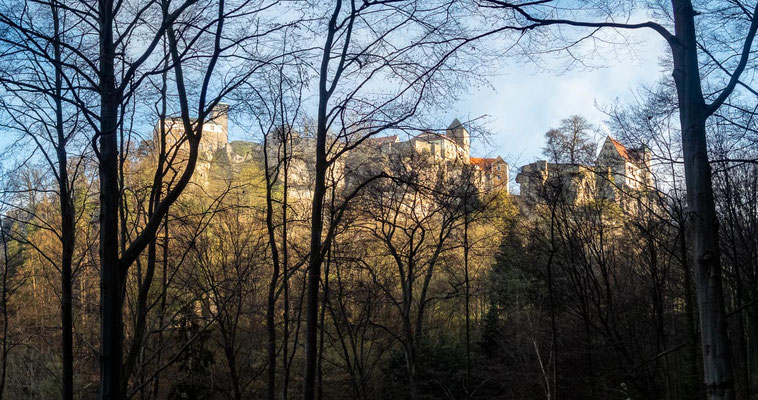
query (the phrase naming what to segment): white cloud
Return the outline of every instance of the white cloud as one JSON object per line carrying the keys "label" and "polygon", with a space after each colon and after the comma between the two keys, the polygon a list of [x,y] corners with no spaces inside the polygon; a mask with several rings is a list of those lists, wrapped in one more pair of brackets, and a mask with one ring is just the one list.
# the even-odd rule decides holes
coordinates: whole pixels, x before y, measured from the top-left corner
{"label": "white cloud", "polygon": [[593,124],[600,125],[605,118],[596,105],[608,105],[617,98],[624,99],[630,95],[631,90],[640,86],[652,84],[659,80],[661,73],[658,60],[664,54],[665,42],[654,32],[638,32],[634,37],[638,42],[634,49],[637,57],[624,60],[609,59],[605,61],[606,67],[600,69],[571,71],[561,74],[553,72],[533,72],[537,69],[529,64],[508,66],[502,75],[489,79],[493,87],[483,87],[467,96],[462,96],[459,108],[446,113],[446,117],[474,118],[484,114],[489,115],[490,126],[494,134],[491,140],[493,146],[474,145],[474,152],[484,155],[501,155],[521,164],[540,158],[544,132],[559,124],[560,120],[574,114],[584,115]]}

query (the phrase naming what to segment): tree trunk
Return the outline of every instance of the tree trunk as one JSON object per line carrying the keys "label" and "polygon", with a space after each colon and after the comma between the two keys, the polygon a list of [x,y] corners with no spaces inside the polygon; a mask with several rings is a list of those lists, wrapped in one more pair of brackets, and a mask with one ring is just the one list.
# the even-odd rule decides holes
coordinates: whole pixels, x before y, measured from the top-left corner
{"label": "tree trunk", "polygon": [[8,280],[9,264],[10,258],[8,254],[8,242],[2,219],[0,219],[0,240],[2,243],[3,261],[2,282],[2,286],[0,294],[0,305],[2,308],[3,326],[2,331],[2,348],[1,352],[2,360],[0,366],[0,400],[2,400],[5,391],[7,371],[8,341]]}
{"label": "tree trunk", "polygon": [[[55,110],[56,118],[55,125],[57,137],[56,153],[58,166],[59,203],[61,214],[61,289],[62,359],[62,392],[64,400],[73,400],[73,327],[72,304],[72,265],[75,242],[75,213],[70,185],[69,185],[67,152],[66,148],[67,140],[64,130],[63,105],[62,101],[63,93],[63,80],[61,70],[56,67],[55,78]],[[53,44],[55,64],[58,66],[62,64],[60,40],[60,26],[58,6],[51,4],[55,44]]]}
{"label": "tree trunk", "polygon": [[[123,328],[122,323],[122,299],[123,285],[118,254],[118,205],[119,199],[117,171],[117,156],[116,131],[109,127],[110,132],[105,131],[100,140],[101,161],[100,166],[100,200],[101,204],[100,217],[100,228],[101,286],[100,290],[101,302],[101,399],[106,400],[116,400],[121,398],[120,390]],[[110,121],[115,121],[115,108],[103,103],[103,127],[107,126],[108,115],[114,116]]]}
{"label": "tree trunk", "polygon": [[331,250],[327,251],[327,256],[324,273],[324,287],[322,304],[320,312],[320,320],[319,324],[320,328],[319,347],[317,362],[317,391],[316,396],[317,400],[323,400],[323,359],[324,339],[325,317],[329,293],[329,273],[331,261]]}
{"label": "tree trunk", "polygon": [[[319,102],[318,107],[315,158],[315,179],[311,210],[311,228],[306,301],[306,318],[303,396],[303,400],[314,400],[317,369],[319,292],[322,258],[323,203],[326,192],[326,176],[328,165],[326,154],[326,144],[328,125],[328,119],[327,110],[330,97],[332,93],[328,87],[327,77],[329,72],[329,64],[334,37],[337,30],[337,20],[341,8],[342,0],[337,0],[330,20],[322,56],[319,79]],[[333,89],[336,82],[332,82]]]}
{"label": "tree trunk", "polygon": [[471,176],[467,175],[467,185],[464,200],[464,224],[463,241],[464,263],[464,277],[465,299],[465,341],[466,363],[466,377],[465,384],[466,398],[469,399],[472,393],[471,370],[471,353],[470,302],[470,287],[469,264],[469,239],[468,235],[469,231],[469,190],[471,189],[470,182]]}
{"label": "tree trunk", "polygon": [[100,33],[100,93],[101,99],[100,122],[99,170],[100,184],[100,293],[101,310],[100,387],[100,399],[105,400],[119,400],[123,397],[120,390],[121,384],[122,336],[123,336],[122,315],[123,282],[119,259],[118,221],[118,208],[119,202],[117,125],[119,101],[116,91],[114,68],[115,50],[113,46],[113,7],[112,0],[99,1]]}
{"label": "tree trunk", "polygon": [[318,329],[319,289],[322,259],[321,254],[321,243],[323,224],[322,216],[323,202],[325,195],[325,179],[327,163],[325,153],[326,134],[325,109],[324,110],[324,117],[320,119],[317,139],[316,162],[316,175],[312,206],[310,253],[308,271],[306,302],[305,362],[304,387],[304,400],[314,400],[317,366],[317,352],[318,348],[317,337]]}
{"label": "tree trunk", "polygon": [[[161,292],[158,313],[158,326],[159,328],[157,344],[157,352],[155,364],[156,368],[154,375],[154,382],[152,392],[153,398],[157,398],[160,391],[160,369],[163,349],[164,331],[164,324],[167,301],[166,301],[168,286],[168,261],[169,229],[168,225],[169,221],[169,214],[167,210],[164,220],[164,241],[162,251],[163,258],[162,261]],[[164,109],[161,120],[165,120],[165,107]]]}
{"label": "tree trunk", "polygon": [[408,376],[409,390],[411,400],[418,400],[418,392],[416,374],[417,370],[416,353],[416,345],[414,342],[410,326],[410,315],[404,318],[405,333],[408,343],[405,345],[406,349],[406,360]]}
{"label": "tree trunk", "polygon": [[276,334],[275,319],[276,293],[280,272],[280,266],[278,250],[275,234],[275,226],[273,218],[274,207],[273,200],[273,179],[268,158],[268,141],[266,137],[263,148],[266,185],[266,224],[271,252],[272,260],[272,273],[268,288],[266,317],[267,339],[267,396],[268,400],[274,400],[276,396]]}
{"label": "tree trunk", "polygon": [[687,227],[682,213],[679,223],[679,248],[681,260],[681,266],[683,273],[685,300],[685,309],[687,325],[687,336],[691,339],[691,343],[687,346],[689,353],[688,372],[690,376],[689,384],[685,384],[686,389],[684,393],[690,398],[694,398],[702,394],[702,389],[700,386],[702,383],[699,371],[699,362],[700,356],[696,340],[697,332],[695,313],[694,308],[695,302],[693,298],[692,287],[693,280],[691,268],[688,262],[688,254],[686,233]]}
{"label": "tree trunk", "polygon": [[708,114],[702,91],[699,71],[694,18],[695,14],[690,1],[673,0],[676,38],[671,44],[674,62],[674,76],[680,108],[680,116],[688,210],[687,216],[688,224],[692,230],[696,289],[699,309],[703,363],[706,390],[711,400],[734,400],[734,386],[724,304],[717,218],[711,179],[711,168],[708,158],[705,125]]}
{"label": "tree trunk", "polygon": [[707,158],[705,140],[705,121],[687,121],[683,117],[683,137],[685,160],[685,172],[687,179],[689,213],[688,218],[693,230],[695,273],[700,322],[706,390],[711,399],[734,399],[734,384],[732,374],[730,346],[728,341],[721,272],[720,253],[718,243],[718,228],[711,184],[710,167]]}
{"label": "tree trunk", "polygon": [[61,302],[63,381],[63,400],[73,400],[73,325],[72,302],[72,265],[75,241],[75,229],[74,225],[75,213],[68,182],[66,149],[59,144],[58,155],[60,187],[61,227],[61,242],[62,246],[61,259]]}
{"label": "tree trunk", "polygon": [[558,373],[559,367],[557,349],[557,329],[554,294],[553,263],[556,251],[555,227],[556,211],[557,203],[551,204],[550,239],[550,251],[546,268],[547,272],[549,304],[551,325],[551,343],[552,365],[551,373],[552,383],[552,388],[548,387],[548,393],[552,392],[550,396],[552,400],[558,400]]}
{"label": "tree trunk", "polygon": [[288,360],[289,352],[288,346],[289,342],[289,311],[290,307],[289,300],[289,276],[287,215],[288,207],[288,185],[289,163],[287,152],[287,141],[290,140],[290,131],[288,127],[283,133],[282,143],[283,153],[283,179],[282,218],[282,269],[283,291],[283,331],[282,354],[283,380],[282,378],[282,400],[287,400],[288,396],[289,373],[290,367]]}

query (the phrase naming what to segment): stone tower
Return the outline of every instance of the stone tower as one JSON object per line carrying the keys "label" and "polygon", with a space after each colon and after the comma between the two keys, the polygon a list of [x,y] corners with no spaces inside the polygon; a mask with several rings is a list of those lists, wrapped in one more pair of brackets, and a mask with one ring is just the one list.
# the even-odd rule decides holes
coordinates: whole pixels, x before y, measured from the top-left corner
{"label": "stone tower", "polygon": [[214,148],[224,147],[228,142],[228,104],[218,103],[212,110],[208,122],[212,123],[204,127],[204,137],[206,134],[206,130],[210,131],[208,137],[213,143]]}
{"label": "stone tower", "polygon": [[446,136],[459,146],[462,158],[464,163],[468,164],[470,155],[470,135],[461,122],[456,118],[448,127],[446,131]]}

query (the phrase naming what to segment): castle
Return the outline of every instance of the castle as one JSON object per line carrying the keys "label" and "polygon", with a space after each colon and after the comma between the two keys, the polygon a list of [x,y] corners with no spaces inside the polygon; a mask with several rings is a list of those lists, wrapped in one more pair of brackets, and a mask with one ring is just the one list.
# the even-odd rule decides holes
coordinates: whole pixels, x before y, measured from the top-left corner
{"label": "castle", "polygon": [[635,209],[643,194],[654,192],[654,184],[650,168],[651,154],[647,147],[629,148],[608,135],[603,145],[594,165],[563,163],[549,163],[543,160],[523,166],[515,181],[520,184],[520,197],[526,205],[549,200],[558,200],[573,205],[581,205],[600,199],[615,202],[623,209],[630,211]]}
{"label": "castle", "polygon": [[[216,149],[225,147],[228,143],[228,105],[222,104],[218,104],[211,112],[208,119],[204,122],[200,147],[200,152],[211,152]],[[167,134],[166,143],[169,147],[177,144],[181,145],[180,141],[184,140],[184,126],[181,117],[168,117],[163,122],[164,126],[164,130]],[[161,133],[160,124],[154,129],[153,136],[153,140],[157,142]],[[190,119],[192,124],[196,124],[196,119]]]}
{"label": "castle", "polygon": [[[363,147],[364,151],[356,153],[364,155],[359,159],[365,163],[366,156],[376,159],[394,155],[407,155],[412,154],[425,155],[439,165],[445,165],[448,169],[460,172],[465,168],[472,172],[473,182],[478,189],[483,192],[498,191],[508,193],[509,173],[509,166],[500,156],[493,158],[483,158],[471,157],[470,135],[468,131],[459,120],[455,119],[447,128],[444,133],[425,131],[402,142],[397,135],[373,138],[368,139]],[[353,167],[354,171],[361,167]]]}
{"label": "castle", "polygon": [[[568,204],[581,205],[600,199],[612,201],[628,211],[636,209],[642,194],[655,192],[650,166],[651,154],[647,147],[629,148],[608,135],[603,144],[594,164],[550,163],[543,160],[524,165],[514,180],[520,185],[520,204],[527,206],[557,198]],[[447,173],[471,172],[474,184],[480,192],[509,193],[509,166],[501,157],[483,158],[471,157],[471,136],[460,120],[456,119],[442,132],[426,131],[402,141],[398,135],[367,138],[331,165],[331,176],[340,177],[336,183],[340,190],[354,185],[369,176],[387,170],[393,159],[406,163],[413,157],[423,159],[427,169],[434,165],[435,171],[442,169]],[[193,181],[203,187],[220,177],[211,176],[211,167],[216,164],[227,176],[247,163],[256,162],[263,165],[263,144],[253,142],[228,140],[228,106],[219,103],[204,124],[199,157]],[[293,131],[289,152],[291,156],[288,178],[292,198],[310,199],[315,164],[314,137]],[[164,120],[167,145],[186,149],[183,125],[180,119],[175,117]],[[269,139],[269,156],[275,157],[278,141],[273,137]],[[329,136],[336,149],[346,145],[333,136]],[[154,143],[160,138],[160,124],[154,130]]]}
{"label": "castle", "polygon": [[[451,172],[470,169],[476,186],[481,191],[501,191],[508,193],[508,164],[501,158],[478,158],[470,156],[470,134],[459,120],[455,119],[443,133],[427,131],[406,140],[400,140],[398,135],[368,138],[332,165],[332,175],[342,177],[337,184],[342,188],[352,180],[360,180],[361,176],[387,168],[390,157],[418,155]],[[204,122],[201,140],[199,147],[200,152],[192,180],[203,188],[219,177],[211,176],[211,166],[223,165],[222,169],[228,173],[246,163],[263,161],[263,144],[253,142],[228,140],[228,106],[220,103],[212,111],[208,120]],[[315,167],[314,138],[298,132],[293,132],[289,152],[291,156],[289,175],[290,195],[294,198],[310,199],[313,174]],[[171,117],[163,121],[167,147],[178,146],[178,155],[186,153],[187,145],[181,118]],[[278,143],[272,134],[268,142],[269,157],[275,157]],[[153,131],[153,146],[160,140],[161,130],[160,121]],[[336,148],[345,145],[331,136]]]}
{"label": "castle", "polygon": [[[240,151],[249,147],[240,142],[228,142],[228,104],[217,104],[203,124],[202,136],[199,145],[199,154],[192,180],[202,186],[207,186],[212,179],[210,174],[211,164],[223,161],[239,163],[246,160],[248,156],[247,151]],[[153,130],[152,148],[155,148],[163,131],[166,135],[166,146],[170,154],[173,148],[177,150],[175,162],[182,163],[187,155],[188,144],[186,140],[183,122],[180,117],[167,117],[163,122],[164,126],[162,130],[159,122]],[[194,125],[198,121],[192,118],[190,122]]]}

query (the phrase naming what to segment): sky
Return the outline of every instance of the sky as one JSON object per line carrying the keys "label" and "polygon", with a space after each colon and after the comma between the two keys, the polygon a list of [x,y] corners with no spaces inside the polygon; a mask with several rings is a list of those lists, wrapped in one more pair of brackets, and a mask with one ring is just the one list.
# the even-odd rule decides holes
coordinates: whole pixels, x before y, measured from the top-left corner
{"label": "sky", "polygon": [[[546,130],[559,125],[561,120],[575,114],[581,115],[604,132],[598,139],[602,141],[608,132],[603,123],[607,118],[600,108],[610,105],[618,99],[622,102],[632,96],[632,91],[647,85],[653,85],[669,72],[661,70],[660,60],[665,54],[666,43],[659,35],[649,30],[624,32],[633,44],[634,55],[621,59],[596,57],[587,61],[598,68],[583,68],[566,70],[564,65],[545,58],[543,68],[517,60],[506,62],[502,74],[485,78],[487,82],[460,96],[456,104],[446,110],[436,110],[433,114],[442,118],[442,126],[446,126],[456,118],[463,122],[475,120],[484,123],[491,136],[485,141],[473,136],[472,141],[472,156],[485,157],[501,156],[512,166],[512,179],[520,166],[544,158],[541,153]],[[249,139],[248,135],[232,122],[230,132],[230,140]],[[312,105],[315,109],[315,94]]]}
{"label": "sky", "polygon": [[[512,179],[519,167],[542,158],[541,149],[544,144],[544,133],[552,127],[557,127],[562,119],[575,114],[582,115],[595,125],[601,126],[606,117],[597,107],[630,98],[632,91],[644,85],[653,85],[664,73],[659,65],[659,60],[664,54],[666,44],[660,36],[649,30],[627,32],[634,42],[635,56],[621,60],[612,58],[592,60],[593,64],[605,66],[597,69],[576,69],[563,72],[558,63],[543,59],[548,68],[539,70],[536,66],[515,60],[506,63],[500,75],[487,77],[488,84],[478,86],[468,93],[461,95],[458,102],[450,109],[439,112],[446,124],[457,118],[464,122],[486,116],[487,128],[492,134],[487,143],[474,137],[472,141],[472,156],[487,157],[502,156],[513,168]],[[230,139],[249,139],[232,121]],[[0,132],[0,146],[8,145],[10,137],[7,132]]]}
{"label": "sky", "polygon": [[644,85],[652,85],[665,75],[658,62],[665,53],[665,43],[661,37],[652,32],[639,31],[634,33],[636,57],[622,61],[611,59],[596,59],[594,64],[606,64],[605,68],[574,70],[562,73],[554,71],[538,71],[534,65],[508,65],[503,74],[489,79],[490,86],[484,86],[462,97],[457,106],[443,114],[450,122],[456,117],[463,121],[487,115],[488,127],[492,134],[487,144],[472,138],[472,155],[491,157],[501,156],[512,165],[522,165],[542,158],[541,149],[544,144],[544,134],[550,127],[557,127],[562,119],[575,114],[582,115],[595,125],[602,126],[606,117],[598,107],[610,105],[617,99],[623,101],[630,98],[632,91]]}

